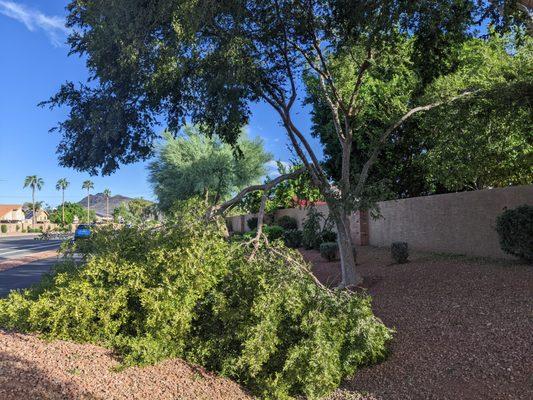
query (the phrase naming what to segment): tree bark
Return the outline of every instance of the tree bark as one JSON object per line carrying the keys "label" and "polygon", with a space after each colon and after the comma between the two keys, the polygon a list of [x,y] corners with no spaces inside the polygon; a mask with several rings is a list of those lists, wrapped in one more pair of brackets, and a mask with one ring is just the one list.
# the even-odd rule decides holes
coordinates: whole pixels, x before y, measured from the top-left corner
{"label": "tree bark", "polygon": [[357,273],[356,262],[356,254],[355,247],[352,240],[351,233],[350,213],[345,211],[344,207],[333,204],[327,203],[330,210],[330,214],[333,218],[337,231],[337,241],[339,249],[342,277],[342,281],[339,287],[345,287],[356,286],[362,283],[362,276]]}

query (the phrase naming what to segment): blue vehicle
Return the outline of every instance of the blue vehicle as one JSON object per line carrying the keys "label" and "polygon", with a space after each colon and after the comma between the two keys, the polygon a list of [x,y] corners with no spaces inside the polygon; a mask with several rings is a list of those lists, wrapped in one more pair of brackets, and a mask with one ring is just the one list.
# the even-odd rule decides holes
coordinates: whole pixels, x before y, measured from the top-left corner
{"label": "blue vehicle", "polygon": [[91,227],[88,225],[84,224],[80,224],[76,229],[74,235],[74,239],[85,239],[90,237],[91,235]]}

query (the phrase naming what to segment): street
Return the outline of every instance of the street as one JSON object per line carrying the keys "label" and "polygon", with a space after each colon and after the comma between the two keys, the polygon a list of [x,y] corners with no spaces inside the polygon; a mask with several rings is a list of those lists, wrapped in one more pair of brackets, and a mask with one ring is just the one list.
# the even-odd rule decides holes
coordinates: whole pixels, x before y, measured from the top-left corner
{"label": "street", "polygon": [[[11,268],[4,271],[0,271],[0,297],[5,297],[11,290],[28,287],[39,282],[43,274],[48,273],[53,265],[56,263],[56,257],[49,257],[47,258],[34,261]],[[34,240],[32,236],[19,236],[15,237],[10,237],[0,238],[0,264],[28,257],[43,252],[53,251],[58,249],[61,241],[57,240],[51,241],[46,241]]]}

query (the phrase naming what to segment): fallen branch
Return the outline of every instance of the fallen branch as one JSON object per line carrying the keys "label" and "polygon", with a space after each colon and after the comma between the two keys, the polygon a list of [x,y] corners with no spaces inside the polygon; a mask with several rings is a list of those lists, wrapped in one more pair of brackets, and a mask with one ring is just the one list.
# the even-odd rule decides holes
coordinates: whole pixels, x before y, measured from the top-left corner
{"label": "fallen branch", "polygon": [[244,189],[240,192],[233,198],[217,206],[212,207],[209,211],[208,218],[211,218],[217,214],[221,214],[232,207],[237,204],[249,193],[257,191],[262,191],[267,192],[282,182],[291,179],[295,179],[306,171],[305,167],[294,171],[286,174],[281,175],[272,180],[261,185],[253,185],[248,187]]}

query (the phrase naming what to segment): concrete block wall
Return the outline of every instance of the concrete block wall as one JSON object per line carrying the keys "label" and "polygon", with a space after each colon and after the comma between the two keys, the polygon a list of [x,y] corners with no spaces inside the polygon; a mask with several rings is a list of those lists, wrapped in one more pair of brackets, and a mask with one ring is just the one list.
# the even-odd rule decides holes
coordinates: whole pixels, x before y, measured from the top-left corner
{"label": "concrete block wall", "polygon": [[[500,249],[499,240],[495,230],[496,218],[507,208],[513,208],[525,204],[533,205],[533,185],[502,188],[419,197],[377,203],[382,217],[375,219],[370,217],[367,212],[354,213],[351,220],[352,238],[357,245],[368,245],[387,247],[394,241],[407,241],[411,249],[424,251],[498,258],[512,258]],[[293,209],[277,210],[274,214],[274,220],[284,215],[288,215],[297,219],[300,230],[307,214],[307,208],[294,208]],[[229,217],[228,222],[234,232],[249,231],[246,221],[256,215],[251,214],[244,216]],[[327,206],[319,206],[318,208],[326,217],[328,213]]]}

